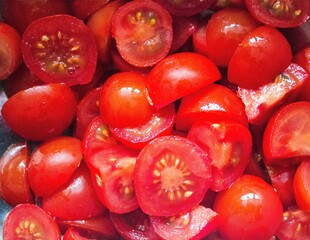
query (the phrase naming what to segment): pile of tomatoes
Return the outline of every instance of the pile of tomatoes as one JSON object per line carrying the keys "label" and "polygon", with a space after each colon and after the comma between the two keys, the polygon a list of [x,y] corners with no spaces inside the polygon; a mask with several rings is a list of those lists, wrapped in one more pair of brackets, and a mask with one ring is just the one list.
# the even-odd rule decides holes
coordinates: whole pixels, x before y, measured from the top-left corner
{"label": "pile of tomatoes", "polygon": [[0,33],[1,120],[16,137],[3,154],[0,161],[0,197],[12,208],[5,217],[2,234],[4,240],[29,239],[67,240],[98,239],[206,239],[251,239],[268,240],[307,239],[310,235],[310,45],[310,0],[191,0],[183,1],[161,0],[31,0],[3,0]]}

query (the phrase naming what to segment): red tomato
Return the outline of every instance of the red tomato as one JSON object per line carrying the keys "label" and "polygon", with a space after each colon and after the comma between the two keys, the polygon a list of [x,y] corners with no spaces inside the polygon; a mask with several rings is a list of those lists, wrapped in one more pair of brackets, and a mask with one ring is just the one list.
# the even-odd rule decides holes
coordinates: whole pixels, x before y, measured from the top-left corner
{"label": "red tomato", "polygon": [[124,214],[122,214],[110,213],[111,220],[114,225],[116,229],[119,233],[124,239],[139,240],[143,239],[148,240],[158,240],[162,239],[154,232],[154,229],[150,222],[150,219],[148,215],[143,212],[140,208],[137,209],[131,212]]}
{"label": "red tomato", "polygon": [[125,128],[109,127],[112,133],[119,141],[128,146],[134,148],[138,149],[142,149],[147,143],[159,136],[169,135],[173,128],[175,121],[175,107],[172,103],[164,107],[159,110],[155,111],[150,119],[147,123],[139,125],[140,126],[130,128],[130,127]]}
{"label": "red tomato", "polygon": [[2,80],[6,78],[12,74],[18,67],[22,60],[21,49],[20,50],[21,44],[21,37],[17,31],[12,27],[9,25],[4,23],[0,23],[0,49],[1,53],[0,76],[0,80]]}
{"label": "red tomato", "polygon": [[144,212],[150,215],[157,216],[168,216],[175,215],[189,211],[200,203],[209,187],[211,182],[211,173],[210,160],[207,154],[195,143],[185,138],[177,136],[166,136],[159,137],[152,141],[142,149],[137,159],[134,171],[134,185],[139,205]]}
{"label": "red tomato", "polygon": [[298,206],[301,210],[309,211],[310,209],[310,159],[308,158],[301,163],[297,169],[294,178],[294,188],[293,186],[295,198]]}
{"label": "red tomato", "polygon": [[212,181],[210,187],[211,190],[218,192],[228,188],[232,183],[242,175],[249,160],[252,148],[252,137],[250,131],[243,125],[237,122],[225,121],[218,122],[202,121],[198,121],[192,125],[187,137],[191,140],[199,145],[207,153],[211,160],[212,174]]}
{"label": "red tomato", "polygon": [[310,6],[309,1],[305,0],[283,1],[267,1],[263,2],[260,0],[244,0],[244,1],[249,12],[257,19],[263,23],[272,26],[282,28],[290,28],[298,26],[306,22],[309,17]]}
{"label": "red tomato", "polygon": [[[105,63],[109,63],[111,60],[111,56],[110,49],[112,45],[112,37],[111,30],[112,18],[115,12],[125,1],[123,0],[114,0],[106,4],[97,11],[90,16],[87,21],[87,25],[93,33],[95,37],[97,46],[98,54],[98,58],[101,62]],[[81,2],[85,4],[84,0],[78,2]]]}
{"label": "red tomato", "polygon": [[172,23],[172,19],[169,13],[160,5],[152,1],[135,0],[126,3],[119,8],[113,16],[112,27],[112,35],[115,39],[117,48],[124,59],[132,65],[141,67],[152,66],[155,64],[167,55],[170,49],[173,37]]}
{"label": "red tomato", "polygon": [[209,56],[207,55],[206,36],[206,29],[208,22],[212,15],[210,14],[211,13],[207,14],[200,16],[198,23],[197,29],[196,30],[192,35],[192,37],[193,51],[205,56]]}
{"label": "red tomato", "polygon": [[1,111],[4,119],[9,127],[15,132],[21,136],[33,140],[45,140],[59,135],[65,131],[73,121],[76,112],[77,100],[72,90],[64,84],[47,84],[49,85],[36,86],[19,92],[8,99],[3,106]]}
{"label": "red tomato", "polygon": [[147,77],[147,88],[153,104],[158,109],[167,105],[172,102],[198,90],[220,79],[221,75],[215,64],[206,57],[196,53],[188,52],[183,52],[181,53],[176,53],[168,56],[153,67]]}
{"label": "red tomato", "polygon": [[249,175],[244,175],[234,182],[229,189],[223,191],[218,194],[215,200],[214,207],[214,211],[218,213],[220,217],[221,223],[218,230],[225,239],[269,239],[275,234],[282,221],[283,208],[280,200],[277,194],[269,184],[257,177]]}
{"label": "red tomato", "polygon": [[39,0],[3,0],[2,13],[5,22],[9,24],[15,28],[21,35],[30,23],[39,18],[51,15],[60,14],[70,14],[70,5],[68,1],[60,0],[43,0],[45,1]]}
{"label": "red tomato", "polygon": [[132,72],[120,72],[112,75],[104,82],[99,101],[100,115],[105,123],[115,127],[130,127],[137,126],[146,122],[152,117],[153,109],[148,100],[148,95],[146,85],[146,78],[140,74]]}
{"label": "red tomato", "polygon": [[155,0],[155,2],[157,2],[166,8],[172,15],[183,16],[189,16],[194,15],[207,9],[213,4],[214,0],[194,0],[184,1],[164,0]]}
{"label": "red tomato", "polygon": [[282,106],[294,100],[305,87],[308,76],[307,72],[301,67],[298,64],[292,63],[285,70],[284,72],[277,76],[273,82],[264,85],[256,89],[252,89],[242,88],[238,87],[237,92],[238,97],[240,97],[245,106],[245,110],[248,117],[249,123],[256,125],[261,125],[266,124],[272,115]]}
{"label": "red tomato", "polygon": [[310,102],[300,102],[295,102],[287,105],[282,108],[276,113],[273,116],[269,121],[265,130],[263,138],[263,151],[266,165],[283,165],[281,166],[296,162],[290,159],[291,158],[301,157],[310,155],[310,149],[307,140],[310,133]]}
{"label": "red tomato", "polygon": [[30,188],[27,176],[27,168],[29,160],[29,152],[28,147],[25,142],[24,142],[9,146],[9,147],[1,157],[0,162],[0,195],[2,199],[12,206],[15,206],[22,203],[34,203],[34,197],[30,189]]}
{"label": "red tomato", "polygon": [[31,188],[36,196],[47,196],[54,192],[66,183],[71,177],[80,164],[83,158],[81,146],[81,141],[77,138],[66,136],[60,136],[49,140],[44,142],[38,146],[32,154],[28,166],[28,178]]}
{"label": "red tomato", "polygon": [[155,232],[163,239],[170,240],[178,240],[197,239],[201,239],[206,236],[210,233],[217,229],[220,223],[218,214],[211,209],[199,205],[187,213],[186,213],[175,216],[167,217],[160,217],[152,216],[150,217],[151,223],[154,228]]}
{"label": "red tomato", "polygon": [[76,229],[72,227],[71,227],[67,229],[63,237],[63,240],[88,240],[90,239],[89,236],[83,236],[83,233],[77,229]]}
{"label": "red tomato", "polygon": [[108,0],[72,0],[71,2],[71,6],[73,13],[73,15],[81,19],[82,20],[84,20],[90,16],[101,8],[110,1]]}
{"label": "red tomato", "polygon": [[218,84],[210,84],[210,85],[183,98],[178,109],[177,113],[176,124],[176,128],[180,130],[189,130],[190,128],[196,121],[206,119],[212,121],[231,120],[236,121],[248,127],[248,120],[245,111],[244,105],[241,100],[233,91],[226,87]]}
{"label": "red tomato", "polygon": [[25,31],[23,35],[21,48],[25,64],[29,67],[32,72],[45,82],[50,83],[56,83],[63,82],[69,85],[85,84],[91,81],[95,71],[97,60],[97,51],[95,39],[91,31],[81,20],[69,15],[55,15],[41,18],[31,23]]}
{"label": "red tomato", "polygon": [[206,41],[207,55],[216,65],[220,66],[227,67],[229,63],[231,58],[238,46],[247,34],[254,30],[259,24],[245,9],[237,8],[225,8],[214,13],[211,17],[206,27]]}
{"label": "red tomato", "polygon": [[98,215],[103,212],[106,208],[102,204],[97,197],[92,185],[90,173],[88,169],[85,164],[81,164],[74,173],[69,180],[61,187],[48,196],[42,198],[42,207],[45,211],[50,213],[52,216],[61,218],[66,219],[74,220],[87,218]]}
{"label": "red tomato", "polygon": [[228,66],[228,80],[242,88],[257,88],[266,84],[274,81],[275,77],[283,72],[291,62],[292,58],[292,53],[291,48],[287,40],[276,28],[267,26],[261,26],[246,35],[233,54]]}
{"label": "red tomato", "polygon": [[3,239],[39,239],[37,238],[45,239],[49,239],[60,240],[61,238],[59,229],[57,225],[50,215],[39,207],[33,204],[18,204],[6,217],[3,226]]}

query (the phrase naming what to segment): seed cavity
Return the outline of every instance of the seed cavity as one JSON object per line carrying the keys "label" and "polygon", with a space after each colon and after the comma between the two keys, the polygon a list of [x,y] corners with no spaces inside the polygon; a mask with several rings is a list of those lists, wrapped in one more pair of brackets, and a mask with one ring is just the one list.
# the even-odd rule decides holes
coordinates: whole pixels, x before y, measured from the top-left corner
{"label": "seed cavity", "polygon": [[17,239],[26,239],[41,240],[42,238],[42,234],[39,232],[37,232],[36,227],[37,227],[35,223],[29,221],[29,220],[25,220],[20,222],[19,223],[17,227],[16,226],[15,232],[17,236]]}
{"label": "seed cavity", "polygon": [[289,15],[292,17],[298,17],[301,13],[301,9],[295,9],[294,2],[295,1],[287,0],[262,0],[262,4],[272,12],[272,14],[276,15],[277,16],[282,16],[284,17]]}

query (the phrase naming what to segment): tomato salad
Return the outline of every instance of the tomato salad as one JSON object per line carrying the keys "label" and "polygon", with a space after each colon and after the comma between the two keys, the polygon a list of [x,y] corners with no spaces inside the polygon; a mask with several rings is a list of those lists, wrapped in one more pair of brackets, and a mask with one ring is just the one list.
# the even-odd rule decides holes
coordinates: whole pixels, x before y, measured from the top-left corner
{"label": "tomato salad", "polygon": [[267,240],[308,239],[310,235],[310,28],[310,5],[308,0],[189,0],[185,1],[159,0],[3,0],[0,26],[1,142],[0,174],[1,232],[3,240],[20,239],[76,240],[89,239],[163,239],[171,240],[204,239],[252,239]]}

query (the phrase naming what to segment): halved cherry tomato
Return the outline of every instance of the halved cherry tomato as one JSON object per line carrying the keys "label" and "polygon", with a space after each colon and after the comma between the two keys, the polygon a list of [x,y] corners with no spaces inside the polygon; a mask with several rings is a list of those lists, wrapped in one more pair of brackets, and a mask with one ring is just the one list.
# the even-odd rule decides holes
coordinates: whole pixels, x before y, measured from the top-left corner
{"label": "halved cherry tomato", "polygon": [[34,198],[33,194],[30,189],[29,182],[27,176],[27,168],[29,161],[29,152],[28,145],[24,142],[19,143],[11,145],[5,152],[1,157],[0,162],[0,195],[2,199],[12,206],[15,206],[22,203],[34,203]]}
{"label": "halved cherry tomato", "polygon": [[245,106],[245,110],[248,117],[249,123],[257,125],[261,125],[266,124],[272,115],[282,106],[295,100],[304,87],[309,76],[303,68],[297,64],[291,63],[285,70],[284,72],[277,76],[273,82],[264,85],[256,89],[250,89],[238,87],[237,92],[238,97],[240,97]]}
{"label": "halved cherry tomato", "polygon": [[71,2],[71,6],[73,13],[73,15],[81,19],[82,20],[84,20],[90,16],[101,8],[110,1],[108,0],[72,0]]}
{"label": "halved cherry tomato", "polygon": [[111,220],[119,234],[125,239],[138,240],[158,240],[162,239],[154,232],[154,229],[150,222],[150,219],[148,215],[143,212],[140,208],[128,213],[122,214],[110,213]]}
{"label": "halved cherry tomato", "polygon": [[125,128],[109,127],[112,133],[119,141],[128,146],[134,148],[141,149],[149,142],[157,137],[167,135],[172,131],[175,121],[175,107],[173,103],[172,103],[164,107],[159,110],[155,111],[150,119],[147,123],[139,125],[140,126],[130,128],[130,127]]}
{"label": "halved cherry tomato", "polygon": [[40,86],[36,86],[19,92],[8,99],[3,106],[1,111],[4,119],[10,128],[19,135],[25,138],[38,141],[43,140],[57,136],[63,133],[67,129],[74,119],[76,112],[77,100],[75,94],[67,85],[59,83],[54,83]]}
{"label": "halved cherry tomato", "polygon": [[208,58],[197,53],[189,52],[182,52],[169,55],[153,67],[147,77],[147,86],[148,92],[154,106],[158,109],[167,105],[172,102],[198,90],[220,79],[221,75],[216,65],[210,60]]}
{"label": "halved cherry tomato", "polygon": [[42,209],[36,205],[32,204],[28,204],[20,204],[13,208],[6,217],[3,226],[3,239],[30,239],[49,239],[60,240],[61,238],[60,231],[56,223],[50,215]]}
{"label": "halved cherry tomato", "polygon": [[34,74],[47,83],[58,83],[63,82],[69,85],[85,84],[91,81],[95,71],[97,60],[97,49],[95,39],[90,29],[81,20],[69,15],[55,15],[41,18],[31,23],[25,31],[22,40],[22,52],[24,61]]}
{"label": "halved cherry tomato", "polygon": [[89,170],[83,162],[76,170],[68,181],[62,186],[51,194],[42,198],[42,207],[45,211],[50,213],[53,217],[57,217],[71,220],[82,219],[87,218],[101,214],[106,208],[102,204],[97,197],[91,181],[91,178]]}
{"label": "halved cherry tomato", "polygon": [[310,148],[307,139],[309,139],[310,133],[310,102],[301,101],[297,102],[291,103],[283,107],[276,113],[272,117],[269,121],[265,130],[263,138],[263,151],[265,159],[264,160],[266,165],[276,165],[280,164],[283,166],[296,163],[296,160],[290,158],[302,157],[310,155]]}
{"label": "halved cherry tomato", "polygon": [[120,72],[114,74],[107,79],[102,86],[99,103],[100,115],[105,123],[115,127],[135,127],[148,121],[152,115],[153,109],[148,100],[148,95],[146,85],[146,79],[143,75],[133,72]]}
{"label": "halved cherry tomato", "polygon": [[244,0],[247,8],[252,15],[257,19],[263,23],[272,26],[282,28],[290,28],[298,26],[306,22],[309,18],[310,5],[308,0],[294,0],[290,1],[274,0]]}
{"label": "halved cherry tomato", "polygon": [[223,191],[218,194],[215,200],[213,210],[218,213],[221,221],[219,228],[219,231],[225,239],[253,239],[258,240],[271,238],[276,232],[282,221],[283,208],[280,200],[274,189],[267,183],[258,177],[248,175],[244,175],[234,182],[229,189]]}
{"label": "halved cherry tomato", "polygon": [[115,39],[117,48],[124,59],[132,65],[141,67],[152,66],[166,56],[170,49],[173,37],[172,22],[172,18],[165,8],[155,2],[148,0],[135,0],[124,4],[117,10],[113,17],[112,26],[112,35]]}
{"label": "halved cherry tomato", "polygon": [[244,105],[239,97],[229,88],[219,84],[214,83],[207,86],[202,89],[182,98],[180,105],[177,112],[176,124],[176,128],[180,130],[189,130],[190,128],[196,121],[206,119],[212,121],[231,120],[236,121],[248,127],[248,118],[247,118]]}
{"label": "halved cherry tomato", "polygon": [[0,68],[0,80],[2,80],[6,78],[12,74],[18,67],[22,60],[21,49],[20,50],[21,44],[21,37],[19,33],[11,26],[7,24],[3,23],[0,23],[0,49],[1,53],[0,60],[1,61]]}
{"label": "halved cherry tomato", "polygon": [[36,196],[47,196],[54,192],[67,182],[71,177],[80,164],[83,158],[81,146],[81,141],[77,138],[66,136],[61,136],[59,137],[53,138],[40,144],[34,151],[31,156],[28,165],[28,180],[32,190]]}
{"label": "halved cherry tomato", "polygon": [[193,124],[189,132],[187,137],[194,142],[198,144],[201,148],[205,150],[211,160],[212,174],[212,181],[210,187],[213,190],[218,192],[228,188],[232,183],[242,175],[249,160],[252,148],[252,137],[250,131],[243,125],[237,122],[231,121],[199,121]]}
{"label": "halved cherry tomato", "polygon": [[209,187],[211,182],[211,173],[210,160],[207,154],[195,143],[185,138],[177,136],[165,136],[156,138],[145,146],[140,153],[137,159],[134,171],[134,185],[139,205],[144,212],[150,215],[159,216],[170,216],[189,211],[200,203]]}
{"label": "halved cherry tomato", "polygon": [[155,2],[157,2],[166,8],[172,15],[183,16],[191,16],[196,14],[202,12],[210,7],[214,2],[214,0],[191,0],[187,1],[181,0],[182,1],[166,0],[155,0]]}
{"label": "halved cherry tomato", "polygon": [[293,190],[294,188],[294,193],[298,208],[302,210],[309,211],[310,209],[310,160],[308,157],[307,159],[303,160],[296,170],[294,178],[294,185]]}
{"label": "halved cherry tomato", "polygon": [[287,40],[280,31],[273,27],[267,26],[260,26],[255,29],[246,35],[233,54],[228,66],[228,80],[242,88],[257,88],[263,85],[274,81],[275,77],[283,72],[289,65],[292,59],[292,53],[291,48]]}
{"label": "halved cherry tomato", "polygon": [[151,216],[150,219],[151,223],[154,228],[155,232],[163,239],[169,240],[173,240],[202,239],[210,233],[217,229],[220,223],[218,214],[211,209],[199,205],[190,211],[179,215],[167,217],[163,217]]}
{"label": "halved cherry tomato", "polygon": [[193,33],[192,38],[193,51],[205,56],[207,56],[206,34],[206,29],[208,22],[212,15],[210,12],[209,14],[205,14],[200,16],[198,20],[198,25],[196,31]]}

